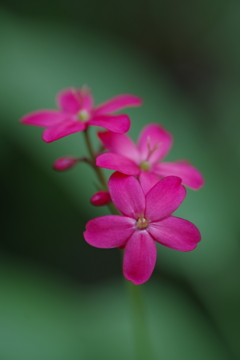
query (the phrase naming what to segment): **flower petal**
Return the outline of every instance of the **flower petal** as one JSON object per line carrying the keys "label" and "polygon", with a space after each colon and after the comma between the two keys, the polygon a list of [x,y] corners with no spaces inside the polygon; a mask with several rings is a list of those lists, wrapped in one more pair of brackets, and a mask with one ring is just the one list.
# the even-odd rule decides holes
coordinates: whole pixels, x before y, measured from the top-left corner
{"label": "flower petal", "polygon": [[186,190],[181,184],[181,179],[172,175],[161,180],[147,193],[146,198],[146,207],[145,216],[148,220],[155,221],[159,220],[163,218],[172,214],[180,205],[184,199],[186,195]]}
{"label": "flower petal", "polygon": [[58,93],[57,96],[56,100],[57,104],[62,111],[72,114],[76,114],[81,108],[82,96],[81,91],[80,89],[72,88],[67,88]]}
{"label": "flower petal", "polygon": [[[138,141],[138,145],[142,156],[142,161],[149,160],[152,164],[164,158],[172,147],[172,141],[173,143],[172,135],[164,129],[164,128],[157,124],[150,124],[145,127],[140,134]],[[152,153],[149,155],[149,151]]]}
{"label": "flower petal", "polygon": [[137,163],[139,163],[140,159],[140,157],[139,150],[130,137],[124,134],[119,134],[113,133],[109,131],[105,131],[103,132],[98,132],[98,136],[105,148],[111,152],[124,156],[132,160]]}
{"label": "flower petal", "polygon": [[70,118],[66,120],[55,126],[50,127],[44,130],[43,135],[42,137],[45,142],[50,142],[54,141],[71,134],[75,133],[79,131],[83,131],[86,127],[86,123],[81,122],[79,121],[75,121]]}
{"label": "flower petal", "polygon": [[197,227],[192,223],[186,220],[176,217],[170,216],[158,222],[151,223],[148,228],[148,230],[152,237],[158,242],[165,246],[176,250],[183,251],[190,251],[194,249],[197,245],[197,244],[201,239],[201,235]]}
{"label": "flower petal", "polygon": [[123,268],[123,272],[126,279],[133,282],[136,286],[147,281],[150,277],[154,269],[156,262],[157,254],[156,243],[146,230],[140,230],[135,232],[130,238],[127,243],[124,251]]}
{"label": "flower petal", "polygon": [[105,102],[95,107],[94,112],[96,116],[112,113],[120,110],[127,107],[131,107],[138,106],[142,105],[143,101],[142,99],[136,96],[128,94],[123,94],[125,95],[120,95],[112,98]]}
{"label": "flower petal", "polygon": [[144,194],[146,195],[152,187],[156,185],[156,183],[160,181],[158,177],[155,175],[151,173],[143,171],[142,170],[139,177],[139,181],[142,187]]}
{"label": "flower petal", "polygon": [[94,100],[89,88],[85,86],[83,86],[81,90],[82,97],[81,108],[82,109],[87,110],[85,111],[91,112],[93,108],[94,104]]}
{"label": "flower petal", "polygon": [[121,115],[104,115],[96,116],[94,115],[88,122],[89,125],[93,125],[102,127],[114,132],[119,133],[124,133],[128,131],[130,127],[130,120],[128,116],[124,114],[119,114]]}
{"label": "flower petal", "polygon": [[111,176],[108,183],[109,190],[113,203],[122,214],[128,216],[132,218],[137,219],[144,213],[145,207],[145,198],[141,187],[138,181],[135,177],[131,176],[127,176],[118,172],[114,172]]}
{"label": "flower petal", "polygon": [[117,171],[127,175],[138,175],[140,171],[138,166],[131,160],[123,156],[113,153],[103,153],[96,158],[96,165],[100,167]]}
{"label": "flower petal", "polygon": [[95,247],[102,248],[112,248],[121,246],[125,244],[128,239],[133,233],[135,230],[135,220],[130,218],[119,215],[108,215],[93,219],[87,222],[86,226],[86,230],[83,234],[86,241],[91,245]]}
{"label": "flower petal", "polygon": [[86,87],[81,88],[83,89],[70,88],[62,90],[57,96],[57,103],[58,105],[61,110],[70,114],[75,114],[79,112],[81,110],[85,110],[89,112],[92,109],[94,104],[92,95],[91,95],[90,91],[91,90]]}
{"label": "flower petal", "polygon": [[153,169],[151,170],[154,172],[158,175],[162,177],[172,175],[180,177],[182,179],[182,183],[187,186],[195,190],[197,190],[202,186],[204,185],[204,180],[202,175],[197,169],[187,162],[180,161],[178,162],[167,162],[154,165]]}
{"label": "flower petal", "polygon": [[21,118],[20,122],[23,124],[38,126],[42,127],[46,127],[55,125],[61,122],[66,119],[66,114],[56,110],[39,110],[41,111],[36,111],[28,114]]}

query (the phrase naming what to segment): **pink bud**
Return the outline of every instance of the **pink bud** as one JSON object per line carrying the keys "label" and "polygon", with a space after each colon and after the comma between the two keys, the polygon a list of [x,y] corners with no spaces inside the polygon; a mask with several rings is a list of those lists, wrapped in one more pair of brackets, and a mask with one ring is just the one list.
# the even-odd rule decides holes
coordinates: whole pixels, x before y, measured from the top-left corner
{"label": "pink bud", "polygon": [[107,205],[111,200],[111,198],[109,192],[103,191],[99,191],[92,196],[90,200],[91,204],[95,206],[100,206]]}
{"label": "pink bud", "polygon": [[78,159],[77,158],[69,157],[63,157],[56,160],[53,165],[53,169],[57,171],[64,171],[69,169],[76,165],[76,164],[78,161]]}

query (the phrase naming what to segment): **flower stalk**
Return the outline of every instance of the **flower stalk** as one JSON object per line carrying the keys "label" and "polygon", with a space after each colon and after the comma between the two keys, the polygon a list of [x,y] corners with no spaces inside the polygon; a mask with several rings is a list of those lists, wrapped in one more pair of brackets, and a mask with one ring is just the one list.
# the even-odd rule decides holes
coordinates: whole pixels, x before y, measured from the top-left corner
{"label": "flower stalk", "polygon": [[89,128],[86,128],[84,131],[84,136],[87,148],[91,158],[92,162],[92,166],[95,171],[98,178],[102,186],[103,190],[108,191],[108,186],[102,171],[101,168],[96,166],[95,162],[96,157],[94,151],[93,146],[92,146],[89,134]]}
{"label": "flower stalk", "polygon": [[[97,166],[96,165],[96,156],[92,145],[91,142],[89,134],[89,128],[86,128],[83,133],[84,133],[85,142],[91,159],[91,164],[94,170],[95,171],[101,185],[103,191],[108,191],[108,187],[107,182],[105,178],[101,168]],[[111,213],[116,215],[120,214],[112,202],[109,202],[108,205],[109,209]]]}
{"label": "flower stalk", "polygon": [[130,302],[132,318],[133,329],[135,346],[135,354],[137,360],[152,360],[155,358],[150,340],[148,325],[146,313],[146,308],[144,300],[143,291],[142,293],[143,287],[139,285],[134,285],[131,281],[126,281],[130,298]]}

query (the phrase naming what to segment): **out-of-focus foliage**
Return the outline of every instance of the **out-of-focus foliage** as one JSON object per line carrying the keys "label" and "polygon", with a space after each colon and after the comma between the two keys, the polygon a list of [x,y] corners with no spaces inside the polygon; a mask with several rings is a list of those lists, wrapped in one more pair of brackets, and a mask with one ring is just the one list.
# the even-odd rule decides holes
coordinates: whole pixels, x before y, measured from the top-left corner
{"label": "out-of-focus foliage", "polygon": [[153,276],[144,289],[152,342],[157,358],[169,360],[182,359],[236,359],[240,358],[239,331],[240,310],[239,263],[240,250],[239,241],[239,165],[240,155],[238,142],[239,124],[240,64],[239,25],[240,5],[234,1],[150,1],[145,4],[134,1],[111,2],[43,1],[38,3],[12,0],[0,4],[0,86],[1,108],[0,133],[2,186],[0,306],[0,358],[4,360],[57,359],[133,359],[131,317],[127,295],[123,285],[118,250],[101,250],[89,247],[83,240],[82,233],[87,219],[108,213],[107,208],[94,208],[88,202],[95,189],[94,173],[84,163],[66,173],[55,173],[50,166],[56,158],[67,155],[78,156],[86,154],[82,134],[76,134],[47,145],[41,139],[41,129],[18,125],[18,119],[26,113],[38,109],[55,107],[54,97],[63,87],[90,85],[97,104],[119,93],[132,93],[144,97],[144,107],[127,110],[132,120],[131,134],[135,140],[142,127],[150,122],[158,122],[174,134],[175,143],[168,159],[188,159],[203,172],[207,185],[198,192],[188,190],[187,198],[176,214],[195,223],[201,229],[202,241],[192,253],[181,253],[159,246],[158,263]]}

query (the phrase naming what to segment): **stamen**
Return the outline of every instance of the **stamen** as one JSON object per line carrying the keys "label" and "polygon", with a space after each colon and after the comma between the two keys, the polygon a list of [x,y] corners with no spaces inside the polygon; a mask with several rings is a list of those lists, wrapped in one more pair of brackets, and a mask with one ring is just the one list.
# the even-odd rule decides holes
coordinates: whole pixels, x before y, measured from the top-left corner
{"label": "stamen", "polygon": [[159,149],[161,145],[161,143],[157,144],[158,143],[154,144],[154,145],[152,149],[149,148],[149,151],[147,159],[147,161],[154,152],[155,151]]}
{"label": "stamen", "polygon": [[144,218],[139,218],[136,225],[138,227],[136,228],[143,229],[147,228],[148,224],[149,224],[147,220]]}
{"label": "stamen", "polygon": [[79,120],[83,122],[84,122],[88,121],[90,117],[89,113],[85,110],[84,109],[80,111],[79,110],[78,116]]}
{"label": "stamen", "polygon": [[87,85],[83,85],[81,89],[80,90],[75,88],[72,88],[72,92],[77,101],[80,105],[82,108],[83,104],[83,100],[86,95],[88,95],[91,91],[91,90]]}
{"label": "stamen", "polygon": [[148,171],[151,165],[148,161],[142,161],[140,164],[140,169],[144,171]]}

